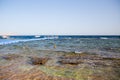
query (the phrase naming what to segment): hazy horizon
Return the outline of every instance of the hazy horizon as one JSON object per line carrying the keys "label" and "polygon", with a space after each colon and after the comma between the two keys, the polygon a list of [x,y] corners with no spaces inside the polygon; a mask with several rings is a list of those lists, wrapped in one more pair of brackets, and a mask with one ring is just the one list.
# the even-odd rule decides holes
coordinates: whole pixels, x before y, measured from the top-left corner
{"label": "hazy horizon", "polygon": [[120,1],[118,0],[0,0],[0,35],[120,35]]}

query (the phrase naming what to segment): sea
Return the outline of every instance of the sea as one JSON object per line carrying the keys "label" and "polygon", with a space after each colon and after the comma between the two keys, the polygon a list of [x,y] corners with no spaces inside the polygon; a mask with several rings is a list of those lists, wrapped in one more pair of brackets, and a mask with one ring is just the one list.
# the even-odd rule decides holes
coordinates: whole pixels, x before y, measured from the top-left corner
{"label": "sea", "polygon": [[50,50],[61,51],[72,52],[79,53],[87,51],[100,51],[107,52],[118,53],[120,56],[120,35],[17,35],[13,36],[7,36],[6,38],[2,36],[0,36],[0,47],[5,46],[15,45],[20,46],[27,46],[33,49],[44,50]]}

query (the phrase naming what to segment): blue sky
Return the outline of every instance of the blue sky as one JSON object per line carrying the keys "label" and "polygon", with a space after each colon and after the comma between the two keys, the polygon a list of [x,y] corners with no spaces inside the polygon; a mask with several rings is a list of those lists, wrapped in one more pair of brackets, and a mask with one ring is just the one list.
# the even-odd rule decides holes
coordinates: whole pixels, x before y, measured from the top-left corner
{"label": "blue sky", "polygon": [[22,35],[27,34],[33,34],[38,35],[36,34],[59,35],[120,35],[120,0],[0,0],[0,33],[1,35],[6,34],[17,34]]}

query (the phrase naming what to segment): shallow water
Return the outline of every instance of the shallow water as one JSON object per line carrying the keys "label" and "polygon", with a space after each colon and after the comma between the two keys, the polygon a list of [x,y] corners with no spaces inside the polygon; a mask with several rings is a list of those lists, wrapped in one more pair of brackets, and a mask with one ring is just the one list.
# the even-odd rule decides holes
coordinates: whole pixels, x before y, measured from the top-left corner
{"label": "shallow water", "polygon": [[[112,38],[112,36],[109,38],[104,37],[94,38],[96,36],[93,36],[93,38],[82,38],[78,36],[78,37],[73,36],[71,37],[67,37],[63,36],[61,39],[61,37],[53,38],[55,37],[50,38],[50,37],[35,38],[32,35],[31,37],[29,36],[28,38],[24,37],[20,38],[19,37],[12,39],[14,38],[4,39],[0,39],[0,49],[7,47],[12,48],[12,47],[15,48],[19,48],[25,46],[33,49],[40,50],[50,50],[61,51],[74,52],[78,52],[93,51],[102,51],[109,52],[120,53],[120,40],[119,36],[114,38]],[[55,45],[55,49],[54,47]]]}
{"label": "shallow water", "polygon": [[[2,45],[0,45],[0,79],[3,80],[7,79],[8,80],[16,80],[18,79],[25,80],[29,79],[30,80],[43,78],[45,80],[50,80],[48,79],[55,80],[104,80],[119,80],[120,70],[120,39],[118,38],[91,38],[53,38],[49,39],[45,38],[39,39],[40,38],[36,39],[1,39],[0,42]],[[45,57],[50,58],[44,65],[39,65],[37,66],[32,64],[30,57],[37,58]],[[2,43],[6,42],[3,45]],[[84,52],[83,53],[83,54],[80,53]],[[10,42],[13,41],[12,43]],[[17,41],[19,42],[14,42]],[[8,55],[11,54],[13,55]],[[55,79],[50,79],[53,78]]]}

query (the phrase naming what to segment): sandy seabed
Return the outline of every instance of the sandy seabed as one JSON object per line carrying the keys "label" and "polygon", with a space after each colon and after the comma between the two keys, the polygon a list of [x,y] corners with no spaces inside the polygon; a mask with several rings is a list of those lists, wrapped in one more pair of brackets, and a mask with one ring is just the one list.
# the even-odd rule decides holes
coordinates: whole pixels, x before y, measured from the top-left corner
{"label": "sandy seabed", "polygon": [[79,53],[69,52],[60,51],[48,50],[36,50],[29,47],[22,47],[24,48],[17,46],[16,48],[16,46],[13,48],[4,48],[4,49],[0,47],[0,80],[119,80],[120,78],[120,58],[111,57],[107,57],[94,53],[83,52],[78,54]]}

